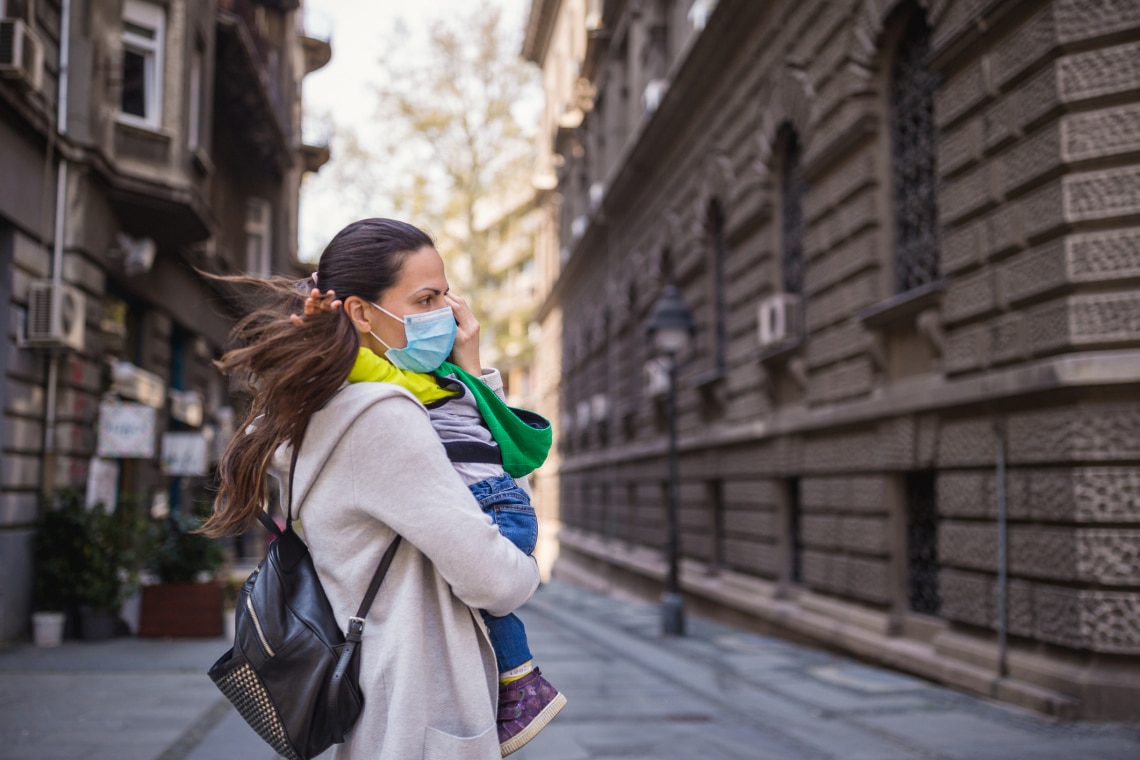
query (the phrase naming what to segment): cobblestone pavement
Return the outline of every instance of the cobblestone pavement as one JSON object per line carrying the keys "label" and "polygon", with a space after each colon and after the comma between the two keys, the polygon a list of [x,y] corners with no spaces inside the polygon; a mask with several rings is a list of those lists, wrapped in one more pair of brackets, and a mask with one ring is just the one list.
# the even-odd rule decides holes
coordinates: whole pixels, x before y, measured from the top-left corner
{"label": "cobblestone pavement", "polygon": [[[539,667],[568,697],[568,706],[532,743],[511,757],[520,760],[831,760],[981,760],[1007,758],[1042,760],[1135,760],[1140,757],[1140,725],[1062,723],[818,650],[692,618],[685,638],[661,638],[657,606],[611,598],[558,582],[545,585],[522,611]],[[0,757],[4,760],[274,760],[275,756],[223,700],[203,672],[227,646],[222,640],[160,641],[123,638],[105,642],[69,642],[57,649],[37,649],[24,643],[0,650]]]}

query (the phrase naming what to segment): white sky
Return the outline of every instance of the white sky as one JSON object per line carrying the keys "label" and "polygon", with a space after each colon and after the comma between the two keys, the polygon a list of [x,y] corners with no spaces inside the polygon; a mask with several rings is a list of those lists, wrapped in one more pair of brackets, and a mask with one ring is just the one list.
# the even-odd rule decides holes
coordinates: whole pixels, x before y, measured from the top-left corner
{"label": "white sky", "polygon": [[[334,125],[364,126],[372,119],[376,107],[369,83],[383,76],[381,40],[398,20],[402,20],[414,39],[421,36],[432,21],[471,6],[474,0],[306,0],[304,6],[315,31],[322,26],[331,26],[332,59],[325,67],[307,76],[303,83],[303,97],[306,113],[320,115],[328,113]],[[301,258],[315,261],[324,245],[336,232],[355,218],[353,211],[338,204],[335,189],[306,182],[301,191],[299,250]],[[495,0],[504,9],[507,19],[520,27],[531,0]],[[334,151],[324,171],[339,159]]]}

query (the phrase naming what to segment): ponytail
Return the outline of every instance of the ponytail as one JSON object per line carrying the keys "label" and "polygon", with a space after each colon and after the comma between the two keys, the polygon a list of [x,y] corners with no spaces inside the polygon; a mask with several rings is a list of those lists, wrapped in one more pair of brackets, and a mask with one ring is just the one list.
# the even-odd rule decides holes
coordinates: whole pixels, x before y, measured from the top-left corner
{"label": "ponytail", "polygon": [[247,530],[267,502],[266,475],[276,449],[283,444],[298,445],[314,412],[323,407],[342,385],[354,365],[360,345],[359,334],[344,309],[305,316],[298,326],[289,317],[303,311],[304,300],[318,280],[322,291],[334,290],[340,300],[354,295],[375,302],[398,281],[407,255],[434,244],[429,235],[409,224],[393,219],[372,218],[350,223],[331,240],[321,255],[317,277],[297,283],[280,278],[266,280],[253,277],[206,275],[212,279],[252,288],[263,295],[265,302],[240,321],[230,335],[240,347],[229,351],[215,364],[223,373],[236,377],[253,396],[248,414],[225,450],[218,467],[219,489],[215,497],[214,512],[200,530],[214,536],[239,534]]}
{"label": "ponytail", "polygon": [[252,397],[250,408],[222,455],[217,471],[218,485],[212,516],[203,524],[202,531],[210,536],[237,535],[248,529],[268,500],[266,476],[276,449],[283,444],[295,445],[301,440],[313,413],[327,403],[347,378],[358,354],[359,336],[343,309],[304,317],[299,325],[291,321],[290,316],[301,312],[308,290],[302,291],[296,284],[283,278],[215,277],[231,283],[259,288],[266,301],[236,324],[230,336],[241,346],[227,352],[215,364],[223,373],[235,378]]}

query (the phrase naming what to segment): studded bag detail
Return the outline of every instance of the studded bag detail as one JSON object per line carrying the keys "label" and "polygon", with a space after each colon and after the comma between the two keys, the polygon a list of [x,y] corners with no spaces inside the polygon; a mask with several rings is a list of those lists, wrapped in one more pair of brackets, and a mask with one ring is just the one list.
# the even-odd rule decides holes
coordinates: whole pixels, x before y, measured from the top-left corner
{"label": "studded bag detail", "polygon": [[279,755],[290,760],[309,760],[336,743],[341,743],[362,712],[364,700],[359,684],[359,649],[368,611],[401,541],[398,535],[387,549],[358,610],[342,630],[323,591],[307,546],[292,528],[292,486],[297,454],[295,447],[289,473],[289,506],[284,530],[262,512],[258,518],[276,536],[265,557],[241,587],[235,612],[235,635],[233,646],[209,669],[208,675],[241,716]]}

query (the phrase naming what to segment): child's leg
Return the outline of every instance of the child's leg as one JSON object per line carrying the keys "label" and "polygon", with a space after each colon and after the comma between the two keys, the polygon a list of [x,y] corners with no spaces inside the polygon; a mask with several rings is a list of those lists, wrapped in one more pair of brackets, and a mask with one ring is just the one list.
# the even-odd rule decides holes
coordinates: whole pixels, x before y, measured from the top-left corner
{"label": "child's leg", "polygon": [[[567,699],[544,678],[538,668],[534,668],[523,622],[513,614],[497,618],[483,612],[496,657],[500,676],[499,710],[497,722],[501,753],[504,757],[516,751],[536,736],[565,705]],[[505,536],[528,555],[533,552],[537,538],[537,519],[528,495],[508,474],[471,485],[471,491]]]}
{"label": "child's leg", "polygon": [[[503,677],[531,661],[532,655],[528,645],[524,624],[516,615],[512,614],[502,617],[496,617],[483,612],[483,616],[496,657],[498,671]],[[526,671],[512,675],[524,675]]]}
{"label": "child's leg", "polygon": [[[507,474],[473,484],[470,489],[479,502],[481,507],[494,521],[501,533],[528,555],[533,552],[537,539],[537,517],[526,492]],[[526,664],[532,659],[523,622],[513,614],[502,617],[494,617],[484,612],[483,616],[495,651],[500,674],[505,674]]]}

